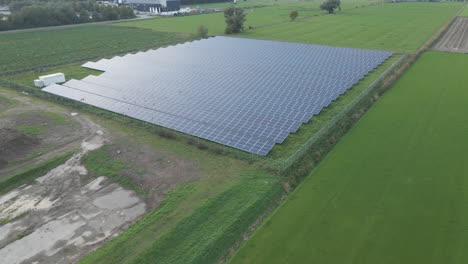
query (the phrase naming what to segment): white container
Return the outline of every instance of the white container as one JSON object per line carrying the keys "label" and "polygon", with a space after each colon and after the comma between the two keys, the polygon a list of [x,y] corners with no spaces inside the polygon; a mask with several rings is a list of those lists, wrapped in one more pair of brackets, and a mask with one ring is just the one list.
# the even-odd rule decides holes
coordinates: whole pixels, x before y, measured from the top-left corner
{"label": "white container", "polygon": [[40,88],[44,86],[43,81],[39,79],[35,79],[37,80],[34,80],[34,84],[35,86]]}
{"label": "white container", "polygon": [[65,81],[65,75],[62,73],[56,73],[54,74],[47,75],[43,76],[40,76],[39,78],[43,83],[44,86],[47,86],[51,84],[64,83]]}

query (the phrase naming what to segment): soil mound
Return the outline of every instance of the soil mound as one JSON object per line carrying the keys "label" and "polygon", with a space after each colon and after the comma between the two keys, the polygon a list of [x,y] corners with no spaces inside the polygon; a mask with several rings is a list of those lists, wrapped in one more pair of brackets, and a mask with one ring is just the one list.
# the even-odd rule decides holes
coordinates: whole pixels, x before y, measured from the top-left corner
{"label": "soil mound", "polygon": [[7,163],[15,160],[22,155],[27,152],[32,148],[39,144],[39,140],[35,137],[29,136],[17,130],[9,128],[0,128],[0,168],[4,167]]}

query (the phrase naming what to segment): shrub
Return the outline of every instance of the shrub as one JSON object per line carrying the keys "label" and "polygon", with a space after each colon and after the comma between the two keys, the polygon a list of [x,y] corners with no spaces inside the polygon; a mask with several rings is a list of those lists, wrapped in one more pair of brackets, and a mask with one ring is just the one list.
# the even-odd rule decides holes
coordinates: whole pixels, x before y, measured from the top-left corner
{"label": "shrub", "polygon": [[208,28],[204,25],[199,25],[197,29],[197,36],[200,38],[208,38]]}
{"label": "shrub", "polygon": [[322,10],[326,10],[330,14],[334,13],[334,11],[336,8],[341,9],[341,1],[339,0],[326,0],[325,2],[320,5],[320,7]]}
{"label": "shrub", "polygon": [[291,12],[289,16],[291,20],[291,21],[295,21],[295,20],[298,16],[298,11],[295,10]]}

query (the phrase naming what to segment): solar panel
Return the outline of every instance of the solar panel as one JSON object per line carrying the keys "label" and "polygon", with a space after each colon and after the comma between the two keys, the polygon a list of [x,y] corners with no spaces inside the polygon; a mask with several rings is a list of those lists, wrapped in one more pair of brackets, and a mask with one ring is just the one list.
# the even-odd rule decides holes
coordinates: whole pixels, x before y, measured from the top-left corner
{"label": "solar panel", "polygon": [[308,121],[390,56],[390,52],[345,48],[227,37],[217,37],[198,41],[189,42],[173,46],[86,63],[81,66],[102,71],[100,76],[89,76],[81,80],[71,80],[61,85],[51,85],[42,90],[75,100],[117,113],[260,155],[266,155],[275,144],[282,143],[290,133],[294,133],[304,123]]}

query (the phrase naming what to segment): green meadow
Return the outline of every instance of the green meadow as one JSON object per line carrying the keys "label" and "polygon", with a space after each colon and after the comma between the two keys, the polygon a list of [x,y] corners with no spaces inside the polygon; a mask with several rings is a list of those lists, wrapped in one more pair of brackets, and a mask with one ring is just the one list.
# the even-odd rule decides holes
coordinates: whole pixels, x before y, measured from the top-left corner
{"label": "green meadow", "polygon": [[241,249],[230,263],[327,263],[394,264],[435,263],[457,264],[468,262],[468,238],[467,221],[468,188],[467,137],[468,133],[467,110],[468,95],[467,82],[468,55],[430,52],[423,55],[352,129],[338,144],[319,166],[288,198]]}
{"label": "green meadow", "polygon": [[240,36],[261,39],[268,39],[285,41],[326,45],[383,50],[402,52],[414,51],[419,47],[455,14],[456,10],[462,7],[460,3],[449,2],[439,3],[426,3],[391,3],[344,11],[331,15],[315,17],[284,24],[247,31]]}

